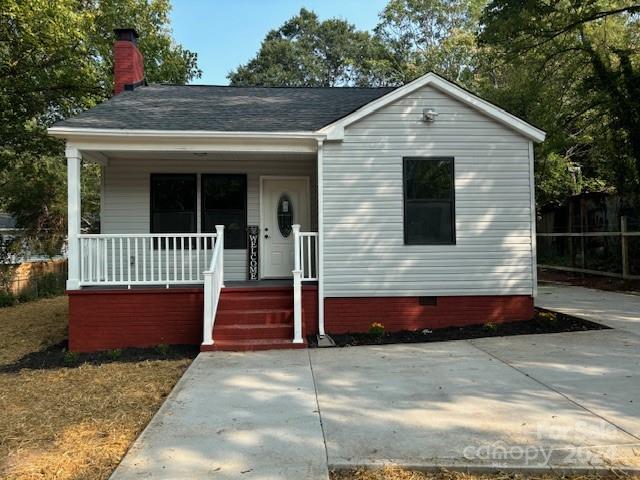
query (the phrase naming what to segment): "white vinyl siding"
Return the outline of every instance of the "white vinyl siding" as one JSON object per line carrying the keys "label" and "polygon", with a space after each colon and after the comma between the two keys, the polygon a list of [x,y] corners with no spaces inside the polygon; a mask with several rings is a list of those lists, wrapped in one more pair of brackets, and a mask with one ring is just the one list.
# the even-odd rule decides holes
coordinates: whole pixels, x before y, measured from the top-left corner
{"label": "white vinyl siding", "polygon": [[[259,202],[260,176],[310,176],[311,194],[312,230],[317,230],[316,160],[311,157],[296,157],[289,155],[279,158],[261,158],[255,157],[227,159],[155,159],[129,158],[112,158],[104,169],[101,211],[101,233],[109,234],[124,233],[150,233],[150,174],[155,173],[223,173],[247,175],[247,207],[248,225],[259,225],[260,207]],[[224,250],[225,278],[229,280],[245,280],[247,271],[246,260],[246,250]],[[198,222],[200,222],[200,205],[198,205]]]}
{"label": "white vinyl siding", "polygon": [[[427,85],[346,128],[343,142],[326,142],[324,149],[324,269],[325,293],[326,297],[379,296],[487,295],[533,294],[529,140],[515,132]],[[403,188],[402,167],[403,157],[454,157],[456,245],[405,245],[403,237]],[[433,106],[439,114],[435,122],[428,124],[422,121],[422,110]]]}

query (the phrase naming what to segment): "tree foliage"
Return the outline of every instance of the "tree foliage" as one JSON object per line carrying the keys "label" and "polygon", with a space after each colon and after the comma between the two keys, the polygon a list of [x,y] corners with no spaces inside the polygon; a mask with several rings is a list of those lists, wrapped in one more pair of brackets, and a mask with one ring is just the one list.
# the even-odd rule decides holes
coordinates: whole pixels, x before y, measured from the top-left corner
{"label": "tree foliage", "polygon": [[[15,215],[19,226],[26,229],[29,237],[37,241],[49,251],[57,251],[64,236],[66,205],[65,167],[62,142],[47,136],[46,128],[54,122],[97,104],[110,96],[113,87],[112,60],[113,28],[134,27],[140,32],[139,46],[145,58],[145,76],[151,82],[164,81],[182,83],[200,75],[196,54],[184,49],[173,41],[169,27],[170,0],[0,0],[0,207]],[[84,167],[85,185],[83,202],[85,226],[96,213],[97,169],[92,165]]]}
{"label": "tree foliage", "polygon": [[379,73],[387,76],[390,83],[399,84],[408,82],[430,71],[436,72],[451,80],[468,84],[474,72],[478,53],[476,38],[480,15],[486,0],[391,0],[380,14],[380,22],[375,29],[376,36],[385,48],[388,58],[386,68],[380,68]]}
{"label": "tree foliage", "polygon": [[283,24],[280,28],[270,31],[266,36],[256,56],[245,65],[240,66],[228,76],[232,85],[328,87],[334,86],[366,83],[370,76],[370,69],[380,50],[379,46],[369,33],[357,30],[354,25],[339,19],[319,20],[316,14],[303,8],[298,14]]}
{"label": "tree foliage", "polygon": [[549,141],[541,148],[542,156],[555,153],[580,166],[585,177],[615,186],[620,194],[637,195],[640,191],[640,16],[640,4],[628,1],[612,0],[593,0],[548,2],[544,0],[493,0],[483,12],[481,42],[495,49],[499,56],[498,68],[505,76],[492,90],[502,90],[502,96],[515,97],[513,78],[528,75],[530,87],[523,91],[530,96],[526,102],[535,113],[526,117],[539,122],[549,133]]}

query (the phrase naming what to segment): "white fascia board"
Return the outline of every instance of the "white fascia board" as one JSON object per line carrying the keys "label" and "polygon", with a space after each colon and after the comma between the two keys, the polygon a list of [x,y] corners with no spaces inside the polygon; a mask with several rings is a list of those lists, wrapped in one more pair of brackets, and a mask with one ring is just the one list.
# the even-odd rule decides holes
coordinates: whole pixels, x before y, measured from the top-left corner
{"label": "white fascia board", "polygon": [[259,152],[315,152],[317,148],[317,141],[325,138],[324,134],[313,132],[225,132],[203,131],[147,130],[100,129],[91,128],[52,127],[47,130],[50,135],[66,139],[68,144],[79,150],[104,152],[117,151],[152,151],[160,149],[167,151],[190,152],[210,151]]}
{"label": "white fascia board", "polygon": [[317,132],[327,134],[326,140],[341,140],[344,136],[344,128],[369,115],[381,108],[392,103],[425,86],[429,85],[459,101],[479,111],[487,116],[512,129],[533,141],[540,142],[544,141],[546,133],[512,114],[490,103],[433,73],[429,73],[405,85],[396,89],[364,106],[347,116],[331,124],[324,127]]}
{"label": "white fascia board", "polygon": [[308,131],[293,132],[277,131],[279,132],[209,131],[187,130],[141,130],[85,128],[59,127],[51,127],[47,130],[50,135],[64,138],[77,137],[116,137],[121,138],[125,137],[142,139],[147,138],[170,138],[217,139],[308,139],[313,139],[317,140],[324,139],[325,135],[321,133]]}

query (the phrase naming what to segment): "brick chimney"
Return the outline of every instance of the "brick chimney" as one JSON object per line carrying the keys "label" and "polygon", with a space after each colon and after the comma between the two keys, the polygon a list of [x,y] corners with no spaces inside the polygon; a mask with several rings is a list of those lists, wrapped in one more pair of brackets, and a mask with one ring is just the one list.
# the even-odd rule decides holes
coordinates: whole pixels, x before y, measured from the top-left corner
{"label": "brick chimney", "polygon": [[143,57],[137,46],[138,33],[133,29],[115,29],[116,40],[113,47],[114,63],[114,95],[120,94],[123,90],[132,90],[138,86],[144,84],[144,66]]}

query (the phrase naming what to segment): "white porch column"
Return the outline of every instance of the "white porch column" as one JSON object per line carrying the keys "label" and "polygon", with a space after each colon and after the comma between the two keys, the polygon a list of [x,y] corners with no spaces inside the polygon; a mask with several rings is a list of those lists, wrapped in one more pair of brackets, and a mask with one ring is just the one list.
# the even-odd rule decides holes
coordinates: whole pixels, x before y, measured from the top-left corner
{"label": "white porch column", "polygon": [[324,313],[324,264],[323,260],[324,246],[324,215],[323,180],[323,141],[318,139],[317,160],[317,192],[318,197],[317,201],[318,205],[317,209],[318,219],[318,263],[317,267],[318,283],[318,308],[319,336],[325,336]]}
{"label": "white porch column", "polygon": [[80,181],[81,169],[81,162],[82,158],[80,152],[75,147],[67,146],[65,153],[67,158],[68,214],[68,277],[66,287],[69,291],[79,289],[80,275],[80,244],[79,239],[81,223],[81,185]]}

